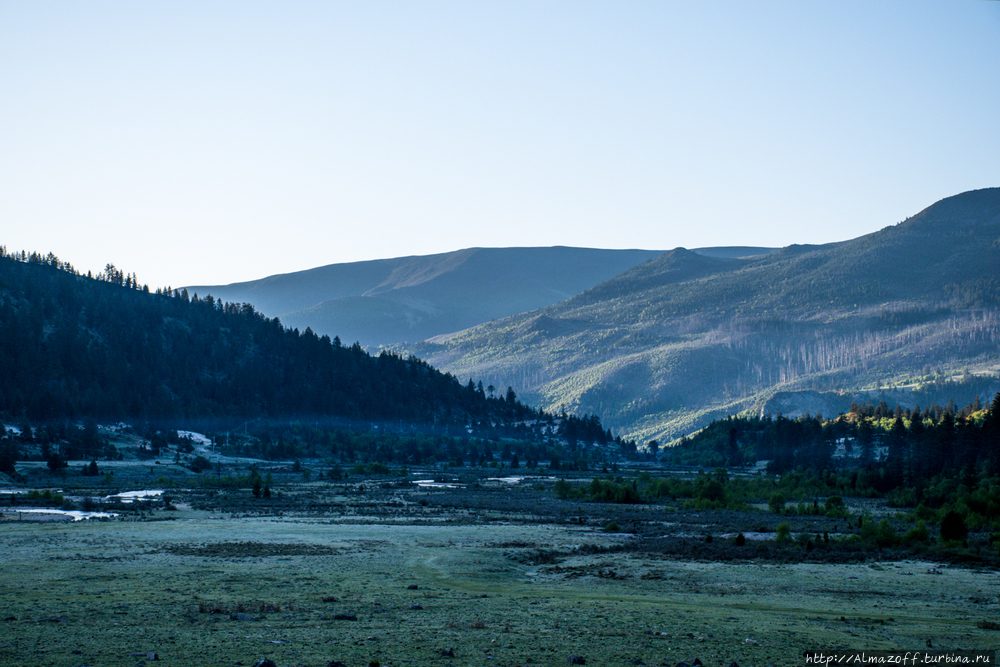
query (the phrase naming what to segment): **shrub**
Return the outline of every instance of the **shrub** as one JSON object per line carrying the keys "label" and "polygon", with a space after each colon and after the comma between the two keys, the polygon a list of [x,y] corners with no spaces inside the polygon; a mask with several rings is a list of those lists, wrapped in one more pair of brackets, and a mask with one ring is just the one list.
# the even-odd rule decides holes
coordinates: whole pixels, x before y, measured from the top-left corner
{"label": "shrub", "polygon": [[204,470],[211,470],[212,464],[205,456],[200,455],[195,457],[191,463],[190,468],[195,472],[200,472]]}
{"label": "shrub", "polygon": [[734,539],[734,544],[737,546],[744,546],[746,542],[746,538],[741,531]]}
{"label": "shrub", "polygon": [[573,496],[573,486],[564,479],[560,479],[555,482],[554,490],[556,497],[560,499],[567,499]]}
{"label": "shrub", "polygon": [[784,495],[780,492],[776,492],[771,495],[768,504],[770,510],[774,513],[780,514],[784,511],[786,499]]}
{"label": "shrub", "polygon": [[965,516],[953,510],[947,513],[943,518],[941,522],[940,531],[941,538],[946,541],[963,541],[967,537],[968,529],[965,524]]}
{"label": "shrub", "polygon": [[[894,545],[899,539],[894,528],[888,519],[884,518],[873,528],[869,528],[872,532],[872,536],[875,542],[878,547],[886,547]],[[869,522],[869,527],[872,525]]]}
{"label": "shrub", "polygon": [[928,531],[925,520],[918,520],[915,526],[905,533],[903,540],[907,542],[927,542],[929,539],[929,531]]}
{"label": "shrub", "polygon": [[776,528],[776,538],[778,542],[786,542],[790,540],[791,536],[791,525],[786,521],[782,521]]}
{"label": "shrub", "polygon": [[713,501],[723,501],[725,497],[725,489],[722,483],[718,480],[712,479],[701,485],[697,492],[698,499]]}

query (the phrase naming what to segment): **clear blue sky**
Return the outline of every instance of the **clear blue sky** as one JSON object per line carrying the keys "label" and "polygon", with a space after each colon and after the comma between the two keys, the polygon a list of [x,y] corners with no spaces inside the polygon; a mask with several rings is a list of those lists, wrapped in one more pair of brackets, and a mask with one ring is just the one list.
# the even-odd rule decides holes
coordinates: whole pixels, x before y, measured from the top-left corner
{"label": "clear blue sky", "polygon": [[0,246],[55,253],[85,272],[112,262],[153,286],[226,283],[339,262],[448,251],[473,246],[569,245],[616,249],[819,243],[852,238],[897,222],[941,198],[971,189],[1000,185],[1000,2],[960,0],[729,2],[548,2],[247,2],[37,2],[0,0]]}

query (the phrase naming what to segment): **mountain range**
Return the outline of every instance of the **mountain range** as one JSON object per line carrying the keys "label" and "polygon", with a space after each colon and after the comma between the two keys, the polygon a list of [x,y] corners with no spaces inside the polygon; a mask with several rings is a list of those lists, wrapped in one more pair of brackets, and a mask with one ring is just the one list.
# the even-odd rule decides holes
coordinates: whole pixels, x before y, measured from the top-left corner
{"label": "mountain range", "polygon": [[523,400],[542,409],[599,414],[606,425],[631,438],[668,441],[689,433],[717,418],[740,411],[837,414],[856,401],[915,403],[929,396],[912,390],[960,373],[966,378],[964,387],[986,401],[1000,386],[995,376],[1000,367],[1000,188],[970,191],[939,201],[902,222],[852,240],[822,245],[792,245],[782,248],[731,247],[668,251],[567,248],[476,248],[435,255],[333,265],[224,286],[191,286],[188,290],[233,302],[245,302],[290,326],[413,355],[459,378],[474,377],[494,386],[514,386]]}
{"label": "mountain range", "polygon": [[[287,326],[340,337],[345,343],[357,342],[370,349],[447,334],[496,319],[560,302],[662,253],[654,250],[611,250],[565,247],[523,248],[473,248],[440,254],[336,264],[229,285],[187,286],[188,292],[236,303],[248,303]],[[768,249],[729,249],[733,252],[756,252]]]}
{"label": "mountain range", "polygon": [[[967,192],[938,202],[900,223],[849,241],[815,246],[792,245],[775,252],[752,257],[731,257],[674,249],[556,304],[399,348],[460,377],[474,376],[501,386],[514,385],[527,402],[541,407],[598,413],[607,425],[632,438],[670,440],[690,432],[716,418],[749,409],[764,410],[777,393],[787,408],[796,409],[796,394],[816,404],[816,397],[841,397],[826,406],[842,404],[845,397],[895,386],[898,395],[916,382],[960,373],[993,374],[1000,366],[1000,187]],[[992,387],[980,397],[988,401]]]}

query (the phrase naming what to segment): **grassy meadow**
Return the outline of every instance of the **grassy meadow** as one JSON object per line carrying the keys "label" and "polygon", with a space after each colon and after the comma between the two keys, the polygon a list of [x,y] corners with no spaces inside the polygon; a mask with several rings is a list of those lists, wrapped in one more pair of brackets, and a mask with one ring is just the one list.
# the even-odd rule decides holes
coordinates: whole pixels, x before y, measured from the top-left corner
{"label": "grassy meadow", "polygon": [[[7,512],[0,527],[0,652],[7,665],[133,667],[145,662],[182,667],[252,665],[265,656],[280,666],[373,665],[401,667],[421,665],[564,665],[578,655],[589,665],[673,665],[698,658],[705,665],[799,665],[804,650],[857,649],[981,649],[997,645],[1000,635],[984,621],[997,616],[1000,575],[991,570],[945,567],[926,562],[782,563],[771,561],[711,562],[630,549],[633,534],[600,532],[582,516],[567,520],[543,509],[554,500],[550,490],[497,488],[496,510],[481,511],[463,500],[464,489],[380,488],[316,483],[288,486],[270,505],[253,501],[247,490],[215,493],[173,491],[174,511],[155,504],[109,521],[29,521]],[[507,497],[517,497],[519,505],[504,510]],[[580,503],[575,507],[583,513],[598,506]],[[664,532],[677,529],[663,520]]]}

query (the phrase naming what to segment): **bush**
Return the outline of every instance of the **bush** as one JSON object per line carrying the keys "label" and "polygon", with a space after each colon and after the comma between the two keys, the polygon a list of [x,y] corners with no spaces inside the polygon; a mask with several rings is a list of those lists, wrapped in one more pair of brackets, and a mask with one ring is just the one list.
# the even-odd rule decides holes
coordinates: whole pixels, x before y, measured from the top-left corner
{"label": "bush", "polygon": [[883,518],[878,524],[868,521],[862,528],[861,535],[863,540],[872,542],[880,548],[892,546],[898,542],[899,540],[894,528],[888,519]]}
{"label": "bush", "polygon": [[718,480],[712,479],[701,485],[697,492],[698,499],[712,501],[723,501],[725,497],[725,489],[722,483]]}
{"label": "bush", "polygon": [[770,509],[773,513],[782,514],[784,511],[786,499],[783,493],[779,492],[775,492],[771,496],[768,503]]}
{"label": "bush", "polygon": [[960,542],[965,540],[968,533],[968,529],[965,524],[965,516],[953,510],[947,513],[941,521],[940,532],[942,540]]}
{"label": "bush", "polygon": [[55,473],[67,467],[67,462],[63,459],[59,453],[54,452],[49,456],[47,464],[52,473]]}
{"label": "bush", "polygon": [[190,464],[190,468],[195,472],[200,472],[204,470],[209,470],[212,468],[212,464],[206,457],[199,455],[193,459],[193,460]]}
{"label": "bush", "polygon": [[786,542],[790,540],[791,536],[791,527],[788,521],[783,521],[776,528],[776,540],[779,542]]}
{"label": "bush", "polygon": [[562,499],[567,499],[573,496],[573,486],[564,479],[560,479],[556,481],[554,488],[554,492],[557,498]]}
{"label": "bush", "polygon": [[929,539],[929,531],[928,531],[925,520],[918,520],[915,527],[910,529],[904,536],[904,541],[909,542],[927,542]]}

